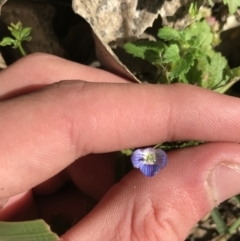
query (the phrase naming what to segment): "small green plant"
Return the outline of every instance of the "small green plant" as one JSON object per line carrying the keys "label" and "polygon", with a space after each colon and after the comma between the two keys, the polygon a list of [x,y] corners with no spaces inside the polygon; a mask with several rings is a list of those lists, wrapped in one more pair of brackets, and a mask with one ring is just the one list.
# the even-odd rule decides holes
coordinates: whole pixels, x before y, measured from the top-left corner
{"label": "small green plant", "polygon": [[214,50],[216,37],[216,33],[211,27],[201,13],[197,12],[195,4],[192,4],[189,10],[192,21],[188,26],[181,30],[176,30],[167,26],[165,26],[158,31],[159,40],[155,41],[141,40],[125,44],[124,47],[126,51],[136,57],[141,58],[146,60],[156,67],[158,71],[158,75],[154,82],[160,84],[183,83],[187,83],[214,90],[218,92],[223,93],[233,85],[236,81],[236,77],[240,75],[240,68],[232,69],[229,68],[227,61],[222,55]]}
{"label": "small green plant", "polygon": [[23,56],[27,55],[26,54],[22,46],[22,42],[25,41],[29,41],[33,38],[30,36],[31,30],[31,28],[29,27],[23,27],[21,22],[19,20],[17,24],[11,23],[9,27],[8,28],[11,33],[11,35],[14,37],[4,37],[0,43],[0,46],[4,46],[11,45],[14,47],[12,48],[19,48],[20,51]]}
{"label": "small green plant", "polygon": [[240,8],[240,0],[223,0],[223,3],[226,5],[228,5],[229,11],[230,14],[234,14],[237,10],[239,6]]}
{"label": "small green plant", "polygon": [[[240,0],[223,0],[223,3],[228,6],[229,11],[230,15],[231,15],[235,14],[237,10],[240,6]],[[214,6],[214,4],[213,0],[208,0],[208,2],[210,6]]]}

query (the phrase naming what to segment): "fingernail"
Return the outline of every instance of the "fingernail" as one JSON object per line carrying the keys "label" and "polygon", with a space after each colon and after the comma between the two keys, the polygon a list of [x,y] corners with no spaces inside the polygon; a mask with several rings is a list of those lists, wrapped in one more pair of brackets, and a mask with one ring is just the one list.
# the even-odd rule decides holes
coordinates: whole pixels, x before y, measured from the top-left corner
{"label": "fingernail", "polygon": [[217,205],[227,199],[239,193],[240,189],[240,166],[236,164],[228,163],[221,163],[214,168],[213,173],[209,176],[211,176],[210,180],[210,186],[213,196],[215,205]]}
{"label": "fingernail", "polygon": [[0,197],[0,210],[3,209],[3,208],[8,201],[10,199],[6,198],[1,199]]}

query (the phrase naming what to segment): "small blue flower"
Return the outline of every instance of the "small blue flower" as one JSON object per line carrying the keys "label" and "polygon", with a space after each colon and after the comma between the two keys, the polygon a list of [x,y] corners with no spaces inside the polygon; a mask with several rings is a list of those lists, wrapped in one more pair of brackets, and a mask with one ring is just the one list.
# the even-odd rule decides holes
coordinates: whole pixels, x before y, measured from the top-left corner
{"label": "small blue flower", "polygon": [[131,159],[132,163],[135,168],[139,168],[144,175],[150,177],[151,177],[157,174],[159,170],[163,169],[166,165],[168,160],[167,155],[163,150],[159,149],[150,148],[147,148],[143,149],[138,149],[134,151],[131,157]]}

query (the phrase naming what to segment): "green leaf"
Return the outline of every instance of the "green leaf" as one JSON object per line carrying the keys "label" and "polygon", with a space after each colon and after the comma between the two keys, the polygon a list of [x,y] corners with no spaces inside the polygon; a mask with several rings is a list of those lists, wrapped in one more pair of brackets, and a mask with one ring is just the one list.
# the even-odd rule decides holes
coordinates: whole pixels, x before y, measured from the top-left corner
{"label": "green leaf", "polygon": [[15,49],[19,48],[19,43],[15,41],[16,42],[14,42],[12,47]]}
{"label": "green leaf", "polygon": [[225,85],[231,76],[231,75],[232,74],[227,72],[228,67],[226,59],[219,53],[213,51],[208,52],[209,56],[207,55],[198,60],[198,69],[200,69],[202,73],[201,75],[201,79],[198,83],[199,86],[210,89],[214,89],[218,88],[223,85]]}
{"label": "green leaf", "polygon": [[18,30],[14,29],[11,31],[12,36],[14,36],[16,40],[20,40],[20,32]]}
{"label": "green leaf", "polygon": [[31,36],[27,36],[27,37],[22,38],[22,41],[31,41],[32,39],[32,37]]}
{"label": "green leaf", "polygon": [[183,35],[185,40],[191,42],[191,47],[196,47],[201,48],[199,47],[204,47],[208,49],[211,48],[211,44],[213,39],[213,34],[211,33],[211,29],[205,20],[201,20],[203,21],[193,23],[183,31]]}
{"label": "green leaf", "polygon": [[180,32],[181,31],[178,31],[172,28],[165,26],[163,28],[159,29],[158,34],[157,34],[160,39],[162,39],[166,41],[174,40],[175,41],[181,41],[182,39]]}
{"label": "green leaf", "polygon": [[15,40],[10,37],[4,37],[0,43],[1,47],[2,46],[12,45],[13,44]]}
{"label": "green leaf", "polygon": [[11,22],[10,25],[13,29],[16,29],[16,25],[15,24]]}
{"label": "green leaf", "polygon": [[211,56],[211,61],[209,66],[207,69],[207,70],[209,74],[209,79],[208,88],[214,88],[220,85],[222,85],[222,81],[224,80],[223,71],[227,65],[227,61],[226,60],[220,53],[215,53],[215,51],[212,57]]}
{"label": "green leaf", "polygon": [[[185,52],[187,53],[183,55],[181,59],[184,59],[188,65],[190,69],[191,66],[193,66],[194,62],[194,60],[196,57],[194,52],[192,52],[188,51],[190,52]],[[185,72],[186,73],[188,70]]]}
{"label": "green leaf", "polygon": [[189,67],[189,66],[185,59],[181,59],[177,61],[173,64],[173,65],[171,70],[169,74],[169,78],[172,80],[173,79],[178,78],[178,76],[182,73],[186,73],[188,71]]}
{"label": "green leaf", "polygon": [[229,12],[231,15],[235,13],[237,10],[239,6],[240,8],[240,0],[223,0],[223,3],[227,5],[228,5],[229,11]]}
{"label": "green leaf", "polygon": [[154,65],[156,64],[160,64],[162,62],[160,58],[159,53],[154,50],[150,49],[149,49],[145,51],[144,54],[144,59],[148,61],[149,62]]}
{"label": "green leaf", "polygon": [[193,67],[194,61],[194,55],[190,52],[183,55],[183,56],[172,65],[172,68],[169,75],[170,79],[179,78],[182,80],[184,80],[184,83],[189,83],[189,81],[187,81],[185,75],[189,70],[192,65]]}
{"label": "green leaf", "polygon": [[8,30],[11,31],[15,28],[8,26]]}
{"label": "green leaf", "polygon": [[177,44],[172,44],[168,46],[165,51],[163,55],[164,61],[166,63],[175,62],[180,58],[179,53],[179,48]]}
{"label": "green leaf", "polygon": [[144,40],[144,41],[133,42],[131,43],[127,43],[123,46],[126,51],[126,52],[131,54],[135,57],[139,57],[140,58],[145,59],[147,50],[151,50],[157,53],[160,59],[161,52],[162,52],[164,48],[164,44],[162,42],[148,41]]}
{"label": "green leaf", "polygon": [[121,153],[125,155],[130,156],[132,155],[133,151],[132,149],[123,149],[125,150],[121,150]]}
{"label": "green leaf", "polygon": [[236,76],[240,78],[240,66],[232,69],[231,68],[231,72],[232,72],[234,77],[236,77]]}
{"label": "green leaf", "polygon": [[[137,57],[147,60],[155,66],[157,67],[158,73],[155,83],[174,83],[179,82],[192,84],[218,91],[221,93],[230,87],[237,80],[231,81],[234,77],[234,71],[229,69],[226,59],[222,57],[220,53],[216,53],[213,48],[213,34],[211,29],[206,20],[201,17],[197,18],[194,18],[190,25],[180,31],[165,26],[159,30],[158,35],[163,41],[155,42],[143,41],[127,44],[124,46],[128,53],[130,53]],[[192,13],[194,16],[196,6],[192,5]],[[231,0],[224,0],[229,2]],[[236,71],[240,72],[238,68]]]}
{"label": "green leaf", "polygon": [[31,32],[31,28],[30,27],[27,27],[23,28],[20,32],[20,39],[22,39],[29,36]]}
{"label": "green leaf", "polygon": [[18,21],[16,25],[15,26],[16,30],[22,30],[22,25],[21,21]]}
{"label": "green leaf", "polygon": [[54,233],[52,233],[48,225],[42,220],[33,220],[35,221],[14,222],[0,222],[0,240],[3,241],[38,241],[42,240],[47,241],[55,241],[60,240],[58,236]]}
{"label": "green leaf", "polygon": [[187,79],[189,84],[193,84],[197,85],[196,84],[200,86],[199,82],[200,83],[201,83],[202,77],[202,71],[200,67],[199,69],[199,59],[195,59],[193,64],[189,70],[186,74],[186,79]]}

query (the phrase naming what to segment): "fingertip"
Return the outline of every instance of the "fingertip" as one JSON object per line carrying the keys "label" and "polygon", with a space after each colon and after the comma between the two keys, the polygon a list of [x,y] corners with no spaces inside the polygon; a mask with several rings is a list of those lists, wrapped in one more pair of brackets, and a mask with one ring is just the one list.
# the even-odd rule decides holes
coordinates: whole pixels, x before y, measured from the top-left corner
{"label": "fingertip", "polygon": [[37,213],[33,198],[31,191],[27,191],[13,196],[8,199],[8,201],[0,212],[0,220],[3,221],[22,221],[34,219],[37,217]]}

